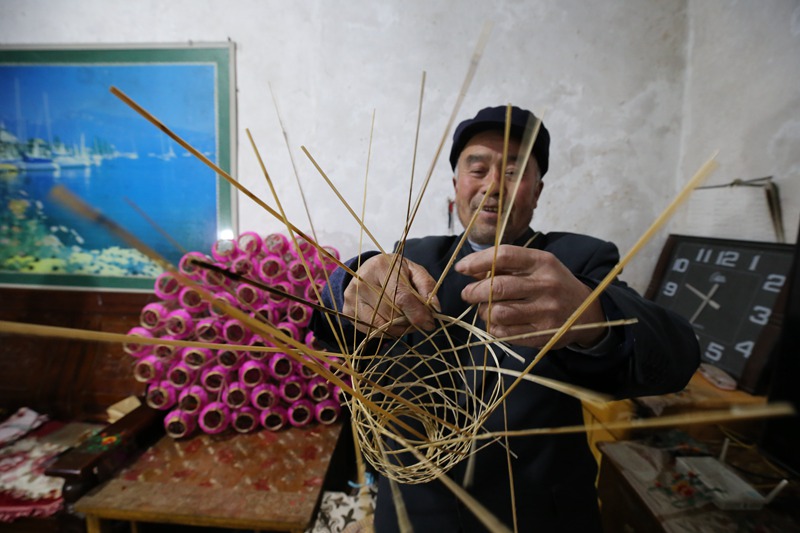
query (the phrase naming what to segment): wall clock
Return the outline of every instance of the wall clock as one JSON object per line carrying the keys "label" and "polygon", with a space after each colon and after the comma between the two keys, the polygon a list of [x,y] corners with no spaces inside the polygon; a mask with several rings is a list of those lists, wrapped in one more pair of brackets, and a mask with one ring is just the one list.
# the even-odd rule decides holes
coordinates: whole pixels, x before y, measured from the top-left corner
{"label": "wall clock", "polygon": [[669,235],[658,261],[646,297],[688,319],[692,325],[699,340],[702,360],[723,370],[737,380],[741,380],[748,360],[753,357],[765,357],[756,351],[770,349],[757,341],[761,333],[770,321],[778,296],[786,284],[794,249],[793,245],[675,235]]}

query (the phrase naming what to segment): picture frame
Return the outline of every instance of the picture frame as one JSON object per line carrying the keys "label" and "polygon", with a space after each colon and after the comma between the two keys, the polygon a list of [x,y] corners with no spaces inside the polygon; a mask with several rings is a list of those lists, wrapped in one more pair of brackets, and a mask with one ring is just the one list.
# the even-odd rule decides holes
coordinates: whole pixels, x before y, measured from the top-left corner
{"label": "picture frame", "polygon": [[80,217],[51,198],[48,193],[55,185],[63,186],[175,265],[186,251],[208,252],[216,239],[235,236],[237,227],[234,187],[109,91],[113,85],[228,173],[235,176],[236,146],[235,45],[230,43],[0,47],[0,285],[71,289],[137,291],[152,290],[160,267],[101,227]]}
{"label": "picture frame", "polygon": [[663,248],[644,296],[686,318],[695,330],[700,346],[701,362],[714,366],[731,376],[740,389],[753,390],[752,383],[757,382],[775,343],[775,329],[780,328],[781,304],[790,271],[794,249],[792,245],[786,244],[670,234]]}

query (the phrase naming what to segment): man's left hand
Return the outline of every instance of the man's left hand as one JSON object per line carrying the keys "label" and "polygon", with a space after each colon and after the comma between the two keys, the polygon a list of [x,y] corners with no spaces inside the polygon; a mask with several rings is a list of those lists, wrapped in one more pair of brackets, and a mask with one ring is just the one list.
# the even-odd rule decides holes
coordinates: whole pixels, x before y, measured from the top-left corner
{"label": "man's left hand", "polygon": [[[550,252],[502,244],[497,250],[493,280],[490,276],[496,249],[490,248],[469,255],[455,264],[456,271],[478,279],[463,289],[461,296],[466,303],[478,305],[479,316],[487,323],[489,333],[499,338],[545,330],[559,328],[585,300],[592,291],[576,277]],[[573,344],[587,348],[594,346],[605,336],[607,328],[599,327],[584,330],[570,331],[562,336],[555,348]],[[577,324],[602,322],[606,320],[599,301],[594,301],[578,320]],[[546,344],[551,336],[534,336],[526,339],[514,340],[512,344],[540,347]],[[490,290],[492,295],[489,308]]]}

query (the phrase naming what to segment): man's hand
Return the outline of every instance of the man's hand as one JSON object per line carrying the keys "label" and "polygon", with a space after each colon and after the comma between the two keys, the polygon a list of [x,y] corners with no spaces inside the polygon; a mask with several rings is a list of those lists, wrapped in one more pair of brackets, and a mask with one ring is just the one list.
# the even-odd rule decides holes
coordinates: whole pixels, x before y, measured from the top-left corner
{"label": "man's hand", "polygon": [[[469,255],[457,263],[455,267],[458,272],[479,279],[463,289],[461,296],[467,303],[479,305],[479,315],[489,326],[489,332],[499,338],[560,327],[583,302],[592,291],[579,280],[553,255],[543,251],[502,244],[498,249],[492,291],[491,317],[489,317],[490,272],[495,248],[490,248]],[[577,344],[587,348],[595,345],[605,336],[606,327],[579,331],[567,332],[555,347]],[[576,323],[603,322],[605,318],[599,302],[595,300]],[[519,345],[542,347],[550,338],[545,336],[538,336],[527,339],[513,341]]]}
{"label": "man's hand", "polygon": [[[407,331],[410,325],[429,331],[435,328],[435,323],[431,309],[424,305],[436,282],[422,266],[407,260],[400,261],[396,254],[381,254],[370,258],[359,267],[357,272],[360,279],[355,278],[348,284],[344,294],[344,313],[357,318],[359,323],[356,328],[365,333],[369,329],[365,324],[371,322],[374,327],[379,327],[389,322],[393,322],[386,332],[393,336],[401,336]],[[439,309],[438,299],[434,298],[431,303],[432,308]],[[379,304],[380,288],[385,284],[386,288]],[[393,259],[395,261],[394,268],[390,274]]]}

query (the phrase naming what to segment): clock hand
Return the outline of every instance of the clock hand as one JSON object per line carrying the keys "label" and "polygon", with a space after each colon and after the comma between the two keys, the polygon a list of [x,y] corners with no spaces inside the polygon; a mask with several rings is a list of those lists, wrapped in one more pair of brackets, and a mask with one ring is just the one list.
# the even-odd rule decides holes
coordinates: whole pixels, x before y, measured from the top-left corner
{"label": "clock hand", "polygon": [[720,304],[715,301],[710,299],[716,291],[719,285],[717,284],[713,287],[708,295],[703,294],[702,292],[687,282],[685,285],[687,289],[688,289],[703,300],[708,300],[708,304],[715,310],[719,310]]}
{"label": "clock hand", "polygon": [[[702,301],[700,305],[693,315],[688,321],[693,324],[696,319],[705,307],[707,305],[709,305],[717,311],[720,307],[718,303],[711,300],[712,297],[719,287],[719,284],[715,284],[711,289],[707,295],[701,295]],[[689,287],[688,283],[686,287]],[[714,305],[712,305],[712,301]]]}

